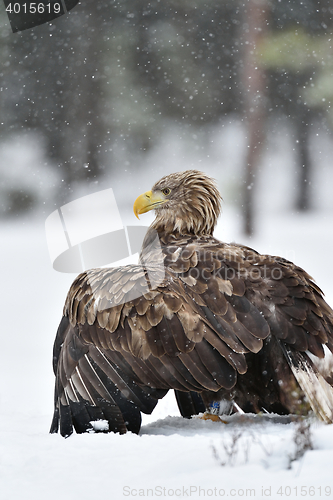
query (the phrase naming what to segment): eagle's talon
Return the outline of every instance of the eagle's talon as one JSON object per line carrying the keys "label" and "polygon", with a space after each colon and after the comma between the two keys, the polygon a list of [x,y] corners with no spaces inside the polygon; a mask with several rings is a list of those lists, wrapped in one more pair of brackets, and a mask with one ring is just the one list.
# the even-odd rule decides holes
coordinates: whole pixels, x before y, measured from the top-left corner
{"label": "eagle's talon", "polygon": [[228,422],[222,419],[219,415],[206,412],[200,418],[204,420],[210,420],[216,422],[220,422],[226,424],[228,424]]}

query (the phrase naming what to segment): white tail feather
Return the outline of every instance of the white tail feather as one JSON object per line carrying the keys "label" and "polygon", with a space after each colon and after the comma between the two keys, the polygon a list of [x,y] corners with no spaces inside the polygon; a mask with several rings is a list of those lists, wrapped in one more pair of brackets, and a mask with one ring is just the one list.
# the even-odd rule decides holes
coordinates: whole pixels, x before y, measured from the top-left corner
{"label": "white tail feather", "polygon": [[281,347],[292,371],[297,381],[307,397],[312,408],[316,415],[326,423],[333,423],[333,388],[323,377],[306,354],[298,351],[295,351],[281,342]]}

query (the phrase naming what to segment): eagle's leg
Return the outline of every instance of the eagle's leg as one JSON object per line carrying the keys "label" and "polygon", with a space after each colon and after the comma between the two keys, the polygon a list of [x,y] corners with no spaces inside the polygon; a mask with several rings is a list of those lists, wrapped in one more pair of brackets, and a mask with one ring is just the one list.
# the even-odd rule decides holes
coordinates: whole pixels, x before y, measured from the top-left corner
{"label": "eagle's leg", "polygon": [[201,418],[205,420],[221,421],[224,422],[221,416],[230,414],[235,404],[232,400],[227,400],[225,396],[225,391],[219,391],[218,394],[206,391],[200,394],[192,391],[190,392],[184,392],[175,390],[175,394],[177,402],[181,415],[185,418],[190,418],[194,415],[198,415],[199,413],[203,413]]}
{"label": "eagle's leg", "polygon": [[228,423],[221,417],[227,416],[231,413],[233,406],[233,402],[225,399],[220,400],[216,400],[209,402],[206,408],[205,412],[201,418],[205,420],[220,421],[218,422]]}
{"label": "eagle's leg", "polygon": [[190,392],[186,392],[175,390],[175,395],[177,402],[179,410],[182,416],[189,419],[194,415],[205,412],[206,405],[204,403],[200,394],[192,391]]}

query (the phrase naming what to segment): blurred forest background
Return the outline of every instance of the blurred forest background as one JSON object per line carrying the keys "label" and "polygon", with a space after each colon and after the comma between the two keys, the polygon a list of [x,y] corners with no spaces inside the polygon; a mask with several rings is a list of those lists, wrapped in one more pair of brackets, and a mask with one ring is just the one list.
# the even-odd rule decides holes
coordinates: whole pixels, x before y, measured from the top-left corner
{"label": "blurred forest background", "polygon": [[[172,133],[195,158],[208,158],[212,153],[212,142],[229,142],[229,168],[235,171],[234,184],[227,189],[244,214],[244,229],[249,235],[255,227],[253,211],[258,173],[264,167],[261,163],[270,137],[277,137],[280,130],[286,130],[293,157],[291,167],[294,171],[293,210],[313,209],[320,194],[311,181],[321,152],[312,142],[321,134],[332,143],[333,113],[331,106],[333,98],[333,0],[153,0],[91,1],[87,0],[54,22],[15,34],[11,32],[4,5],[0,4],[0,212],[2,217],[17,217],[42,207],[46,216],[57,206],[71,199],[85,185],[85,192],[103,189],[103,180],[124,174],[123,180],[136,182],[152,154],[155,161],[167,151],[161,146]],[[276,170],[284,161],[283,150],[276,150]],[[216,177],[224,179],[223,163],[221,158]],[[232,139],[240,130],[242,135],[241,148]],[[200,168],[200,162],[191,162],[183,166]],[[158,173],[150,178],[154,181],[162,176]]]}

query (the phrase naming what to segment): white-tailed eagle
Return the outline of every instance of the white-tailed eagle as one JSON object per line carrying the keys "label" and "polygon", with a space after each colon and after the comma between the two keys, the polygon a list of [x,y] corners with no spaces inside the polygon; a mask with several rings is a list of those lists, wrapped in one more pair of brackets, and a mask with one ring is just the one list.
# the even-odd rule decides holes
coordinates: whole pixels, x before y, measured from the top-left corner
{"label": "white-tailed eagle", "polygon": [[145,236],[139,264],[113,268],[92,269],[79,275],[69,290],[54,346],[53,365],[56,378],[54,415],[51,430],[68,437],[74,430],[79,433],[94,430],[124,433],[128,430],[139,432],[142,412],[151,413],[157,402],[170,388],[175,390],[180,411],[184,417],[203,411],[212,412],[215,402],[226,401],[245,411],[305,414],[310,407],[326,422],[333,422],[333,391],[311,360],[325,356],[324,346],[333,350],[333,312],[323,298],[322,292],[305,271],[284,258],[260,254],[244,245],[222,243],[212,236],[220,211],[220,195],[213,180],[207,174],[194,170],[167,175],[134,202],[134,213],[138,215],[154,209],[157,216]]}

